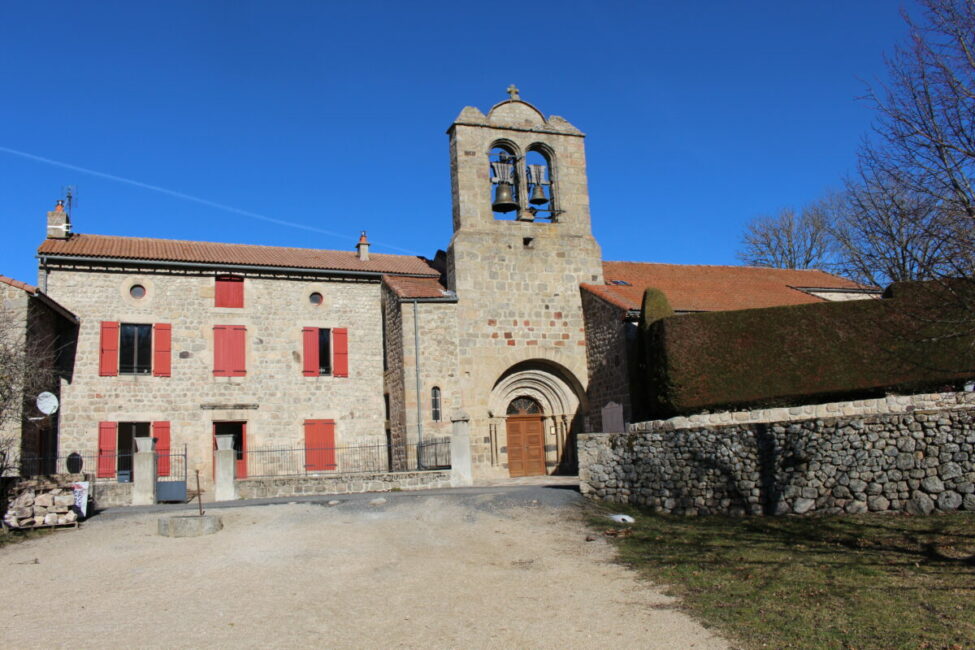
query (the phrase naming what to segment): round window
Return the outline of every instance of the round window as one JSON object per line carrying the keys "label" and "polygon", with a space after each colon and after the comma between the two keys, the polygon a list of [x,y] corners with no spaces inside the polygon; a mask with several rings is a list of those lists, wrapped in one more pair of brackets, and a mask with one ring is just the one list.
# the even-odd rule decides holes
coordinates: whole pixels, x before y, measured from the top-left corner
{"label": "round window", "polygon": [[146,294],[146,290],[144,286],[140,284],[133,284],[129,290],[130,296],[136,299],[142,299]]}
{"label": "round window", "polygon": [[323,297],[321,293],[317,292],[310,293],[309,299],[310,303],[314,305],[321,305],[323,301]]}

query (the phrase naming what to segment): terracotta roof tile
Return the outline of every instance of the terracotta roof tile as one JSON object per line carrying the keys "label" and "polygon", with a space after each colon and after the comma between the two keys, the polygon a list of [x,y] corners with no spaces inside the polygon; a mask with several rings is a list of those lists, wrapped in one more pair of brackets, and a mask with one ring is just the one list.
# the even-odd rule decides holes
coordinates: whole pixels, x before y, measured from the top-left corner
{"label": "terracotta roof tile", "polygon": [[455,297],[453,293],[449,292],[441,282],[439,278],[423,278],[400,276],[384,276],[384,281],[400,298],[415,298],[419,299],[430,298],[450,298]]}
{"label": "terracotta roof tile", "polygon": [[38,288],[36,287],[11,278],[6,276],[0,275],[0,282],[22,290],[33,295],[38,293]]}
{"label": "terracotta roof tile", "polygon": [[[819,270],[797,270],[736,266],[710,266],[625,262],[603,262],[605,285],[584,284],[585,289],[622,308],[640,310],[644,289],[654,287],[664,292],[675,311],[718,311],[821,302],[821,298],[806,293],[798,288],[870,290],[854,282]],[[614,281],[627,283],[614,285]]]}
{"label": "terracotta roof tile", "polygon": [[102,257],[123,260],[141,260],[270,266],[345,271],[359,271],[389,274],[410,274],[430,276],[440,276],[423,257],[371,253],[368,261],[360,261],[355,252],[266,246],[94,235],[74,234],[68,239],[46,239],[39,248],[37,253],[50,256],[65,255],[88,257]]}

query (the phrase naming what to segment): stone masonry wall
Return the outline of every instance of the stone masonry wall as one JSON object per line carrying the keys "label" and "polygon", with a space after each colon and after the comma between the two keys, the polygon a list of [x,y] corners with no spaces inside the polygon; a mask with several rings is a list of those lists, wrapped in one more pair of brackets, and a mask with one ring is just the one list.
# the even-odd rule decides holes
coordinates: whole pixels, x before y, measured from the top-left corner
{"label": "stone masonry wall", "polygon": [[602,431],[601,409],[611,402],[623,404],[624,421],[630,421],[631,415],[629,372],[628,362],[632,357],[628,352],[626,327],[634,327],[625,322],[626,310],[608,303],[590,292],[583,290],[581,294],[586,327],[589,381],[587,389],[589,404],[589,431]]}
{"label": "stone masonry wall", "polygon": [[975,510],[975,407],[965,406],[922,411],[716,426],[683,426],[660,422],[622,434],[585,434],[579,440],[580,478],[584,495],[600,500],[640,504],[658,511],[681,514],[831,514],[873,511],[903,511],[926,514],[934,511]]}
{"label": "stone masonry wall", "polygon": [[388,395],[389,407],[387,415],[391,441],[398,445],[405,443],[406,437],[404,393],[403,346],[403,325],[401,308],[396,294],[384,284],[382,290],[382,305],[385,328],[384,344],[387,362],[384,374],[384,393]]}
{"label": "stone masonry wall", "polygon": [[410,490],[444,488],[450,487],[450,471],[439,471],[430,471],[391,473],[359,474],[320,476],[270,477],[235,480],[235,484],[239,498],[246,499],[316,495],[364,493],[362,492],[386,492],[394,490]]}
{"label": "stone masonry wall", "polygon": [[[73,380],[63,388],[59,455],[97,453],[98,422],[170,421],[173,449],[188,445],[190,472],[199,468],[206,485],[211,479],[213,421],[245,421],[247,449],[276,445],[288,446],[303,441],[305,419],[334,419],[337,445],[385,443],[384,422],[380,286],[378,281],[327,281],[321,278],[293,279],[269,277],[245,277],[243,309],[214,307],[215,274],[171,274],[151,272],[65,270],[54,267],[48,275],[48,294],[81,318]],[[171,378],[146,375],[99,376],[100,321],[131,323],[169,323],[172,327]],[[349,377],[303,377],[302,327],[348,328]],[[213,327],[217,324],[246,326],[246,377],[214,377]],[[137,283],[147,288],[145,298],[131,298],[128,288]],[[325,299],[320,306],[309,302],[311,292],[320,292]]]}
{"label": "stone masonry wall", "polygon": [[[505,411],[491,412],[491,394],[499,381],[511,368],[526,361],[542,365],[571,386],[587,385],[585,326],[579,292],[579,283],[603,281],[601,251],[591,232],[583,134],[560,118],[543,119],[533,108],[518,101],[498,104],[486,117],[474,108],[466,107],[449,131],[455,231],[448,252],[448,286],[457,293],[458,360],[461,407],[471,418],[472,459],[476,476],[507,476]],[[557,206],[562,211],[553,222],[493,218],[488,156],[493,144],[503,140],[520,153],[541,145],[551,152]],[[545,449],[557,447],[556,435],[546,428]],[[574,422],[577,413],[545,413]]]}

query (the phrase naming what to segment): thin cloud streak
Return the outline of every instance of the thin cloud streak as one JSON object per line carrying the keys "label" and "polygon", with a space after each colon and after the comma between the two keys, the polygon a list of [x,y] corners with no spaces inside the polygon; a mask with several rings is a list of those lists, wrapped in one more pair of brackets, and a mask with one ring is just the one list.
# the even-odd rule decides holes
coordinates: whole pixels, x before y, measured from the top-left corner
{"label": "thin cloud streak", "polygon": [[[138,187],[192,202],[223,211],[279,225],[331,236],[347,240],[356,240],[340,233],[290,221],[283,220],[212,201],[180,192],[122,177],[74,165],[6,147],[0,145],[0,152],[11,154],[35,161]],[[414,251],[376,241],[374,244],[410,255],[419,255]]]}

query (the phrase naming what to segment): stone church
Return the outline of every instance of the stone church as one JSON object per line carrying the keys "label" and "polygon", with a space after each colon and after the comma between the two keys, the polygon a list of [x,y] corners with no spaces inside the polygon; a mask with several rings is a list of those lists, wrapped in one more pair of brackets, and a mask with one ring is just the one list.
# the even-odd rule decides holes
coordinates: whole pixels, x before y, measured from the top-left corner
{"label": "stone church", "polygon": [[[447,249],[429,258],[370,253],[366,232],[353,252],[93,235],[75,232],[62,205],[48,214],[47,238],[39,248],[39,288],[79,320],[72,370],[60,388],[61,407],[57,436],[58,454],[108,454],[131,448],[133,439],[153,435],[162,449],[186,445],[192,462],[209,481],[214,433],[232,433],[239,453],[238,476],[248,476],[246,451],[294,444],[318,448],[370,444],[396,446],[450,435],[453,420],[468,419],[475,479],[575,471],[574,441],[577,432],[620,428],[631,415],[628,374],[629,353],[644,287],[662,288],[678,312],[734,309],[864,297],[863,287],[823,272],[605,261],[591,230],[584,133],[561,117],[545,115],[510,88],[508,98],[485,112],[465,107],[448,130],[454,233]],[[327,471],[335,464],[314,462],[311,469]],[[99,476],[113,477],[116,467],[99,468]]]}

